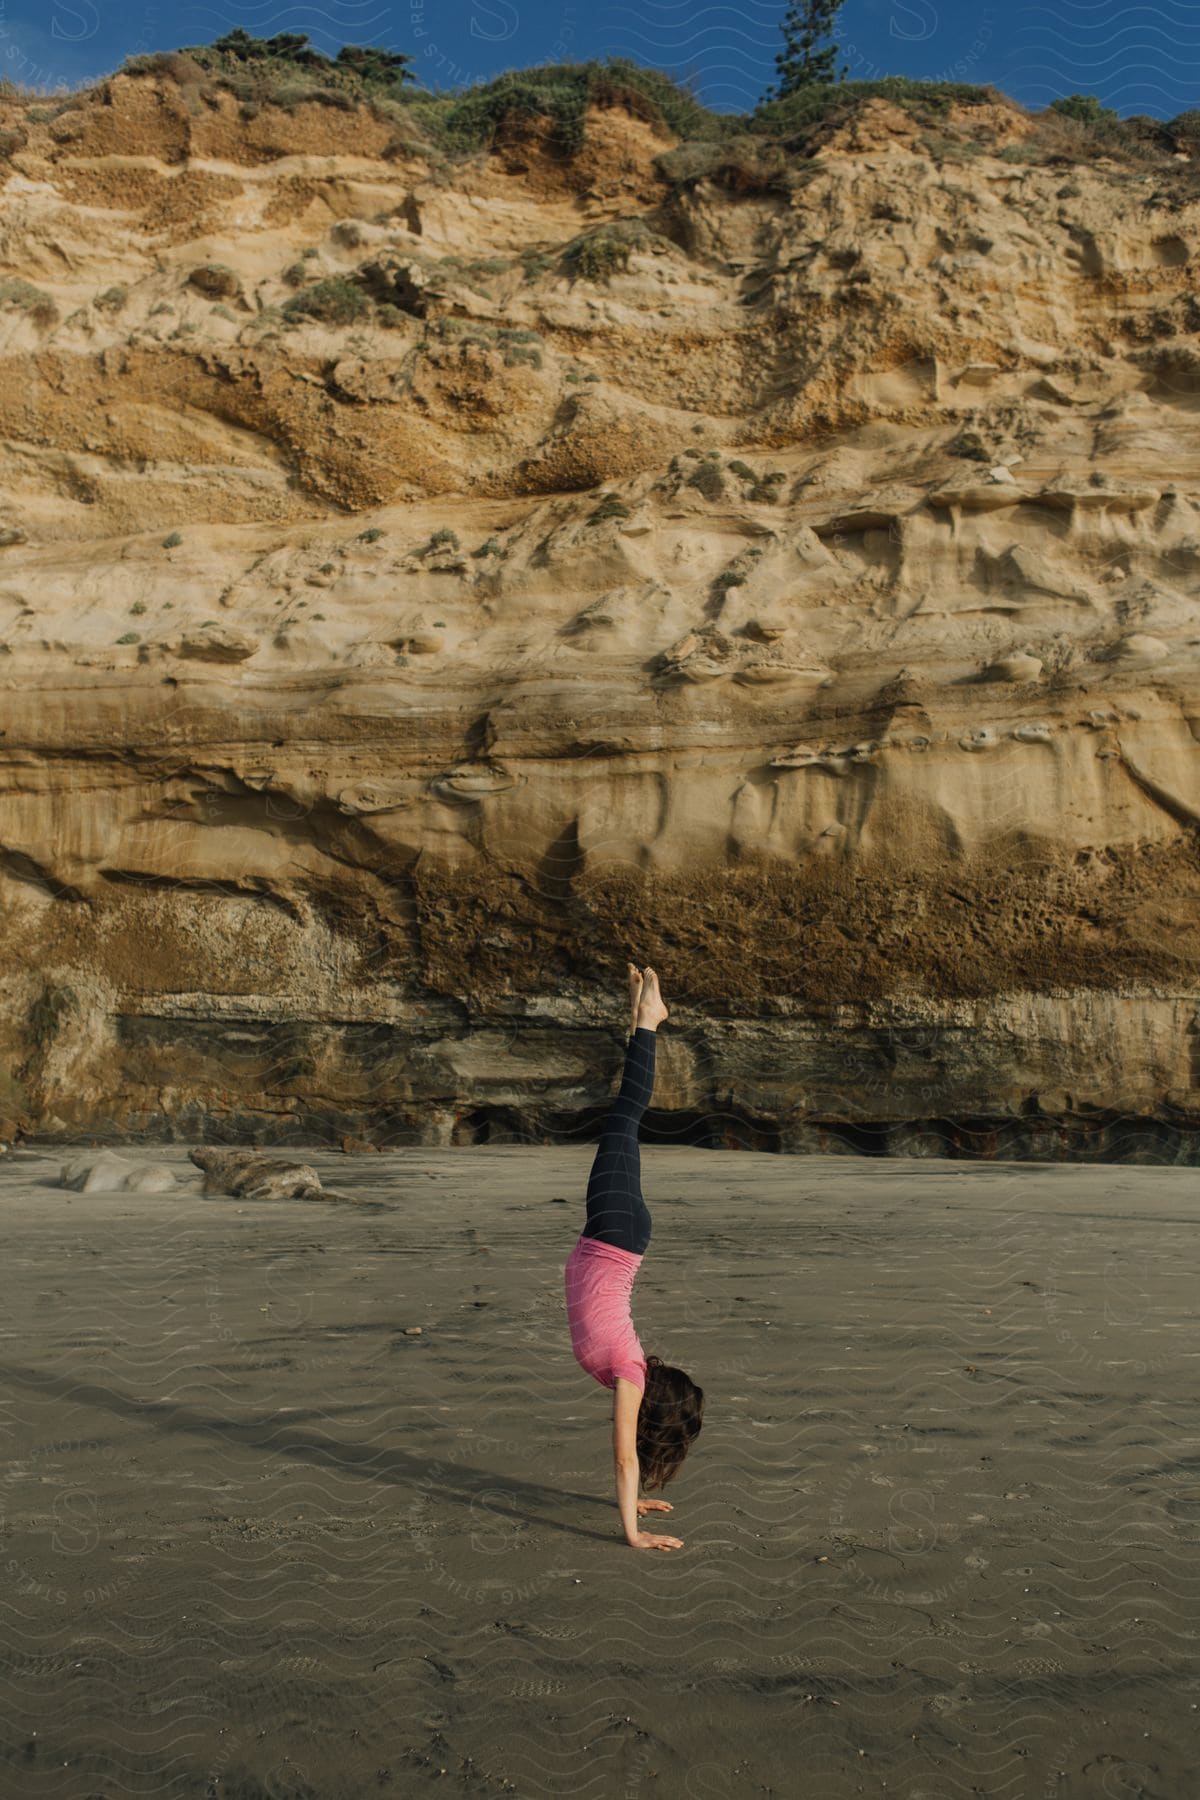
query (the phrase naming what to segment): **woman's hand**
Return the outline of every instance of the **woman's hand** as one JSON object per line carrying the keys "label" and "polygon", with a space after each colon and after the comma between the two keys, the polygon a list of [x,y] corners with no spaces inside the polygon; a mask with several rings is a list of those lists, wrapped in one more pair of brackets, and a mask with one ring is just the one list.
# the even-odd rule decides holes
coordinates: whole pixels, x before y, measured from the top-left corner
{"label": "woman's hand", "polygon": [[637,1512],[639,1516],[643,1516],[648,1512],[669,1512],[673,1510],[672,1504],[661,1500],[643,1500],[637,1500]]}

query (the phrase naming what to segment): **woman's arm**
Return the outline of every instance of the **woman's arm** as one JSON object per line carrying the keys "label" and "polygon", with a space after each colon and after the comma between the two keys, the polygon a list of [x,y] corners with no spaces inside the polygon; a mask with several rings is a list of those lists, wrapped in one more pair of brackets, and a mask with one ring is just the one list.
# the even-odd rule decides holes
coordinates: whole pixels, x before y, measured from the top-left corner
{"label": "woman's arm", "polygon": [[618,1375],[615,1384],[613,1411],[613,1447],[617,1500],[623,1531],[628,1542],[633,1543],[639,1531],[636,1507],[640,1472],[636,1446],[636,1426],[642,1396],[635,1384]]}
{"label": "woman's arm", "polygon": [[636,1429],[642,1394],[634,1383],[618,1376],[615,1383],[613,1418],[613,1444],[617,1502],[625,1538],[631,1547],[669,1549],[682,1547],[681,1539],[642,1531],[638,1524],[639,1511],[638,1492],[640,1472],[636,1446]]}

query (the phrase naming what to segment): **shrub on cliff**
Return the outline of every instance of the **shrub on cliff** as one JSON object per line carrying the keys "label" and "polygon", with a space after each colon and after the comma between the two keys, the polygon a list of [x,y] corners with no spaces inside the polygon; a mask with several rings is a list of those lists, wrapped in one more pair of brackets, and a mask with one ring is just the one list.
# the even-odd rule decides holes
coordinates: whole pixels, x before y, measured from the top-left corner
{"label": "shrub on cliff", "polygon": [[459,92],[439,96],[417,88],[408,55],[346,44],[332,60],[311,48],[304,33],[281,33],[269,39],[254,38],[240,27],[209,44],[128,58],[123,72],[167,77],[201,100],[224,88],[240,97],[247,118],[264,103],[292,108],[303,100],[338,106],[361,103],[396,127],[397,151],[425,150],[461,157],[489,147],[508,119],[540,116],[551,122],[553,143],[567,156],[582,148],[588,106],[620,106],[664,132],[682,138],[724,134],[724,116],[712,113],[669,76],[620,57],[580,64],[552,63],[505,75]]}
{"label": "shrub on cliff", "polygon": [[850,119],[868,99],[881,98],[892,102],[924,124],[933,125],[944,119],[954,105],[973,106],[1004,99],[992,85],[917,80],[896,76],[871,81],[808,84],[783,97],[762,101],[746,122],[751,130],[771,136],[803,137],[818,125]]}
{"label": "shrub on cliff", "polygon": [[187,46],[173,52],[161,52],[129,58],[123,67],[127,73],[150,73],[171,78],[184,88],[199,89],[202,97],[212,96],[220,87],[232,92],[248,107],[270,104],[290,110],[307,101],[351,110],[358,105],[397,96],[415,82],[408,54],[344,44],[333,60],[311,47],[306,33],[279,33],[270,38],[255,38],[239,26],[208,45]]}
{"label": "shrub on cliff", "polygon": [[609,492],[602,495],[598,504],[589,517],[589,523],[598,524],[610,519],[626,519],[630,517],[629,509],[616,494]]}
{"label": "shrub on cliff", "polygon": [[582,148],[588,106],[620,106],[666,133],[681,137],[707,134],[720,120],[682,87],[656,70],[644,68],[625,58],[611,58],[604,62],[550,64],[504,75],[425,111],[431,138],[448,151],[464,153],[489,147],[504,123],[514,117],[542,116],[552,122],[554,142],[568,155]]}
{"label": "shrub on cliff", "polygon": [[607,281],[614,272],[627,270],[631,254],[631,245],[613,236],[598,234],[584,240],[575,250],[571,259],[576,272],[585,279],[595,281]]}
{"label": "shrub on cliff", "polygon": [[1159,141],[1156,133],[1147,133],[1140,120],[1125,121],[1106,109],[1085,107],[1079,111],[1055,104],[1035,116],[1033,132],[1021,142],[1002,145],[995,153],[1000,160],[1041,165],[1078,165],[1103,155],[1136,167],[1159,167],[1169,155],[1166,139]]}
{"label": "shrub on cliff", "polygon": [[[418,87],[406,54],[346,44],[333,59],[313,49],[302,32],[257,39],[239,27],[208,45],[132,58],[124,66],[125,73],[152,73],[178,82],[193,112],[224,88],[241,97],[245,117],[267,104],[293,108],[305,100],[345,108],[365,106],[394,131],[383,157],[421,155],[435,160],[469,156],[490,148],[508,125],[541,119],[549,146],[567,159],[583,149],[590,107],[621,107],[681,141],[659,159],[660,174],[681,184],[706,177],[743,190],[792,188],[827,127],[850,121],[871,98],[885,98],[939,136],[927,147],[937,160],[958,160],[982,150],[1019,163],[1085,162],[1099,153],[1141,168],[1171,168],[1174,192],[1187,187],[1190,176],[1173,161],[1177,148],[1191,149],[1198,135],[1194,115],[1170,122],[1122,120],[1090,95],[1068,95],[1034,117],[1036,128],[1026,142],[993,144],[987,115],[977,124],[949,119],[950,110],[1012,104],[994,85],[888,77],[870,81],[809,80],[743,115],[714,113],[671,77],[622,57],[584,63],[550,63],[440,96]],[[111,84],[100,83],[85,92],[103,97]]]}
{"label": "shrub on cliff", "polygon": [[1172,140],[1173,148],[1194,155],[1200,148],[1200,109],[1188,109],[1166,122],[1165,128]]}
{"label": "shrub on cliff", "polygon": [[718,452],[707,452],[686,478],[685,485],[697,489],[706,500],[714,501],[724,497],[726,491]]}
{"label": "shrub on cliff", "polygon": [[654,166],[664,178],[684,189],[702,180],[708,180],[739,193],[788,191],[791,181],[787,149],[777,141],[744,130],[726,140],[693,140],[682,143],[656,157]]}
{"label": "shrub on cliff", "polygon": [[948,454],[974,461],[987,462],[991,461],[991,454],[979,433],[971,430],[962,429],[945,447]]}
{"label": "shrub on cliff", "polygon": [[674,252],[676,248],[669,240],[656,233],[640,218],[613,220],[591,232],[585,233],[568,244],[562,253],[563,268],[567,274],[595,281],[607,281],[613,272],[626,270],[634,249]]}
{"label": "shrub on cliff", "polygon": [[187,46],[181,52],[203,68],[220,75],[238,69],[255,68],[287,77],[299,69],[317,74],[331,89],[346,78],[364,88],[392,90],[415,82],[408,54],[345,44],[333,60],[311,47],[306,33],[280,33],[268,39],[255,38],[238,26],[208,46]]}
{"label": "shrub on cliff", "polygon": [[19,310],[29,315],[37,325],[49,326],[58,320],[58,308],[52,297],[23,278],[12,277],[0,280],[0,308],[7,310]]}
{"label": "shrub on cliff", "polygon": [[1096,96],[1075,93],[1052,101],[1049,106],[1051,110],[1088,124],[1107,123],[1119,120],[1115,110],[1105,108]]}
{"label": "shrub on cliff", "polygon": [[327,324],[348,325],[362,319],[370,308],[370,303],[359,287],[344,277],[337,276],[325,279],[289,298],[280,309],[284,318],[294,322],[304,317],[313,317]]}

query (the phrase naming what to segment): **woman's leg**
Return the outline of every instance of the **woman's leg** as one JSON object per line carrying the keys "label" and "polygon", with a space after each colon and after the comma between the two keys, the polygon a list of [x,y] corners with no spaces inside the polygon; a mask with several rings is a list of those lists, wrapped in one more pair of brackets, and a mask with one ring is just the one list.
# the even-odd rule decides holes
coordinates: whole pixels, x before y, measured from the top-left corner
{"label": "woman's leg", "polygon": [[582,1234],[638,1254],[644,1254],[651,1235],[651,1218],[641,1193],[638,1130],[652,1093],[654,1081],[656,1037],[653,1029],[638,1027],[628,1040],[621,1086],[611,1108],[594,1157],[587,1190],[587,1220]]}

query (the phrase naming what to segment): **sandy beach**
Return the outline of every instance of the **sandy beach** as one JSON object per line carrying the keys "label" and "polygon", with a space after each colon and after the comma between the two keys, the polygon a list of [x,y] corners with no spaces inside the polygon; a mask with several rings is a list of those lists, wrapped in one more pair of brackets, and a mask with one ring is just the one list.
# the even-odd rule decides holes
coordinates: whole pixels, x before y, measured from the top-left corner
{"label": "sandy beach", "polygon": [[22,1148],[0,1164],[7,1255],[6,1450],[0,1499],[5,1580],[5,1797],[233,1796],[269,1800],[424,1794],[714,1799],[742,1795],[1183,1799],[1200,1780],[1200,1642],[1197,1634],[1196,1179],[1188,1169],[827,1159],[652,1148],[643,1163],[655,1234],[633,1296],[641,1342],[685,1367],[706,1388],[706,1428],[667,1497],[682,1552],[637,1552],[623,1543],[611,1484],[609,1396],[574,1364],[565,1327],[560,1272],[579,1228],[591,1146],[312,1155],[325,1185],[378,1206],[205,1197],[184,1148],[128,1152],[177,1171],[179,1195],[78,1194],[54,1186],[66,1152]]}

